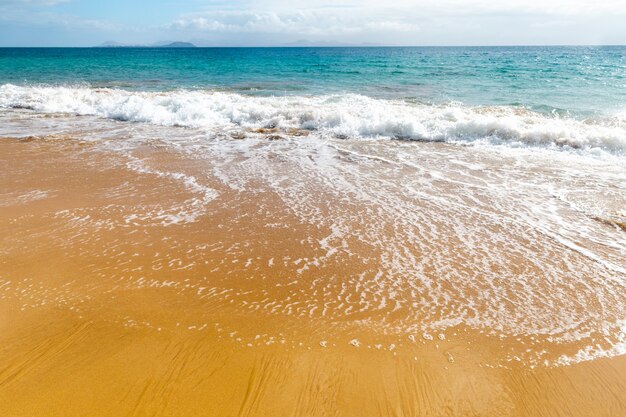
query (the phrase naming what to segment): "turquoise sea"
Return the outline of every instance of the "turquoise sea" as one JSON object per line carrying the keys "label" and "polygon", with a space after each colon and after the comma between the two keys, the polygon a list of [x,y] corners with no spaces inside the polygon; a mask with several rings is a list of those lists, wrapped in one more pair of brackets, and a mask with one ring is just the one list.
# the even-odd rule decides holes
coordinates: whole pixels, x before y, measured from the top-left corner
{"label": "turquoise sea", "polygon": [[622,154],[626,148],[626,46],[570,47],[534,47],[223,48],[0,48],[0,108],[24,108],[42,112],[74,113],[129,121],[213,129],[239,127],[267,127],[304,129],[323,135],[343,137],[384,137],[429,141],[470,141],[592,149]]}

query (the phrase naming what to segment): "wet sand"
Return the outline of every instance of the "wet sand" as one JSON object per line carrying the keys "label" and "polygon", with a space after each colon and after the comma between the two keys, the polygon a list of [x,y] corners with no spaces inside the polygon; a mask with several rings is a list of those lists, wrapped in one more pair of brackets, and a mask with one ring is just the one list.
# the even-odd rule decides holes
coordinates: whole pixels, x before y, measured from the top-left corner
{"label": "wet sand", "polygon": [[[327,247],[335,232],[327,226],[305,221],[285,204],[284,198],[259,183],[256,192],[239,192],[208,173],[207,160],[187,157],[157,144],[137,147],[130,155],[111,152],[73,138],[0,139],[0,221],[0,414],[6,416],[471,416],[617,416],[626,414],[626,356],[620,356],[558,366],[553,363],[563,355],[573,356],[582,346],[579,342],[553,344],[549,336],[489,331],[460,323],[439,331],[425,331],[412,323],[445,318],[447,305],[438,305],[419,289],[380,277],[385,252],[364,240],[346,237],[341,244]],[[449,300],[450,310],[481,289],[458,287],[442,278],[443,292],[460,298]],[[359,208],[320,189],[310,190],[312,197],[358,213]],[[492,267],[517,269],[519,274],[542,273],[532,262]],[[509,240],[523,246],[522,237],[504,227],[496,233],[510,233]],[[437,279],[440,269],[423,270],[424,277]],[[413,257],[437,256],[408,248]],[[322,210],[314,215],[331,218],[335,212]],[[389,240],[397,233],[391,223],[387,230]],[[545,350],[539,361],[526,360]],[[512,298],[515,287],[502,286]],[[608,316],[614,313],[604,307],[597,309]],[[568,267],[584,259],[571,257]],[[457,245],[451,233],[448,245]],[[588,300],[581,289],[582,306]],[[406,304],[413,297],[421,303]],[[460,259],[457,268],[467,268]]]}

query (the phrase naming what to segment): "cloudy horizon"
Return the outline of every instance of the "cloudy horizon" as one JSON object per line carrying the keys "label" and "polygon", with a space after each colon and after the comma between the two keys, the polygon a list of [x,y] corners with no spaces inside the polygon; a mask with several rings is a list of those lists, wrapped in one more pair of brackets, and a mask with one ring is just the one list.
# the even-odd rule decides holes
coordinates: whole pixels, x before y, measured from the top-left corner
{"label": "cloudy horizon", "polygon": [[111,41],[127,44],[151,44],[170,41],[186,41],[201,46],[281,46],[291,44],[334,45],[461,45],[626,44],[626,2],[613,0],[600,3],[587,0],[555,0],[549,1],[527,0],[510,0],[497,3],[481,0],[387,0],[382,7],[379,1],[366,0],[357,2],[323,3],[310,0],[291,0],[288,4],[275,0],[252,0],[220,1],[187,0],[175,2],[169,0],[124,2],[112,0],[106,4],[77,0],[0,0],[0,46],[92,46]]}

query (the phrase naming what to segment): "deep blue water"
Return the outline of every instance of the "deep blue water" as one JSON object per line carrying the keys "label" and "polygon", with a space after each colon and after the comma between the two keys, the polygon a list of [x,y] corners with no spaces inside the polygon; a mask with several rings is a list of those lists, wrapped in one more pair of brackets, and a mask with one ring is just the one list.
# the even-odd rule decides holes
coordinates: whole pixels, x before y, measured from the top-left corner
{"label": "deep blue water", "polygon": [[540,112],[591,114],[618,111],[626,107],[626,46],[604,47],[484,47],[346,48],[193,48],[177,49],[155,48],[0,48],[0,84],[31,85],[36,84],[59,85],[85,85],[93,87],[110,87],[135,91],[169,91],[177,89],[205,89],[255,95],[309,95],[354,93],[379,98],[397,98],[424,103],[457,102],[472,105],[491,105],[524,106]]}

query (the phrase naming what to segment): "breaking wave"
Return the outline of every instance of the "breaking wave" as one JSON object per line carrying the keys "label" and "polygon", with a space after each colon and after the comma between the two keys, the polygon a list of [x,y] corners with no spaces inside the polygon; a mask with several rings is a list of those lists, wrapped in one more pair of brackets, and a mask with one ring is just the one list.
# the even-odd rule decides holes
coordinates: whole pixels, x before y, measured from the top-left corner
{"label": "breaking wave", "polygon": [[579,149],[598,149],[619,154],[626,154],[626,117],[622,114],[592,119],[582,119],[532,111],[522,107],[492,106],[467,106],[456,103],[444,105],[427,105],[398,100],[377,99],[355,94],[315,96],[262,97],[201,90],[185,90],[157,93],[83,87],[37,86],[20,86],[5,84],[0,87],[0,108],[19,108],[48,113],[69,113],[79,115],[90,115],[123,121],[142,122],[168,126],[180,126],[207,129],[228,129],[237,128],[252,129],[267,128],[308,130],[337,137],[366,138],[380,137],[413,140],[472,143],[478,141],[519,146],[569,147]]}

